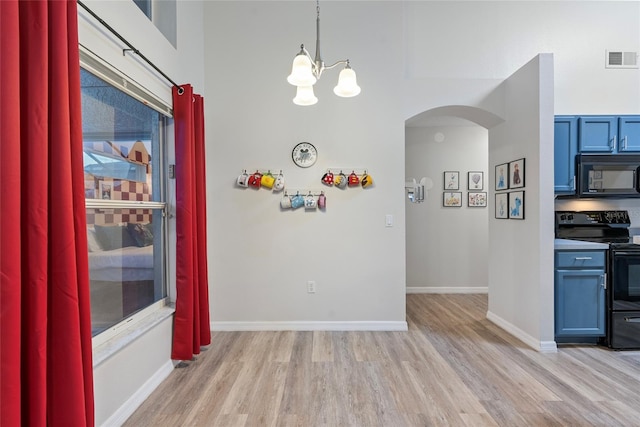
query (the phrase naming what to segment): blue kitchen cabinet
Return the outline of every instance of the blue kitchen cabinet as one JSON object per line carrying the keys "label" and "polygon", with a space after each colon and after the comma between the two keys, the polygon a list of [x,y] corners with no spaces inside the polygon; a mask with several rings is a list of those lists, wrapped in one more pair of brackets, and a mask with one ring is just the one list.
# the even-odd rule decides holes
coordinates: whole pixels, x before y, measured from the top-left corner
{"label": "blue kitchen cabinet", "polygon": [[580,116],[578,122],[578,151],[581,153],[613,153],[640,152],[640,116]]}
{"label": "blue kitchen cabinet", "polygon": [[576,337],[600,337],[605,335],[605,290],[606,286],[605,263],[605,251],[600,250],[596,251],[555,251],[555,334],[556,338]]}
{"label": "blue kitchen cabinet", "polygon": [[640,152],[640,116],[621,116],[618,120],[618,135],[620,140],[619,147],[619,152]]}
{"label": "blue kitchen cabinet", "polygon": [[576,167],[575,160],[577,152],[578,142],[578,118],[575,116],[556,116],[554,122],[554,190],[555,194],[574,194],[576,189],[575,184]]}
{"label": "blue kitchen cabinet", "polygon": [[578,119],[579,129],[579,152],[584,153],[594,152],[601,153],[612,153],[617,151],[618,137],[618,122],[616,117],[612,116],[583,116]]}

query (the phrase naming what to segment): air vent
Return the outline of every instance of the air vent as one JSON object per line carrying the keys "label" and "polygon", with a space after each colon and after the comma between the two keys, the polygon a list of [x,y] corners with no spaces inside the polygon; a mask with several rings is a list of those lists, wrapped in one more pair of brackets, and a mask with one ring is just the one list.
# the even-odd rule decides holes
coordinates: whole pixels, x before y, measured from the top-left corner
{"label": "air vent", "polygon": [[605,68],[638,68],[638,53],[633,51],[606,50],[606,61]]}

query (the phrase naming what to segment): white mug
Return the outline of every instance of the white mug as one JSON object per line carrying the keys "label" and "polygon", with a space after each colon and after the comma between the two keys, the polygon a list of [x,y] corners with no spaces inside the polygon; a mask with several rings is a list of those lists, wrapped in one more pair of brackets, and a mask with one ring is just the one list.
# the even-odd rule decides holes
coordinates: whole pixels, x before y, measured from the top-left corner
{"label": "white mug", "polygon": [[289,209],[292,207],[291,198],[288,196],[286,195],[281,199],[280,204],[281,208],[284,209]]}
{"label": "white mug", "polygon": [[248,187],[248,183],[249,175],[245,172],[238,176],[237,181],[237,185],[243,187]]}
{"label": "white mug", "polygon": [[276,177],[275,182],[273,185],[273,191],[280,191],[284,189],[285,185],[285,181],[284,177],[282,173],[281,173]]}
{"label": "white mug", "polygon": [[317,206],[317,201],[315,197],[311,195],[309,195],[305,197],[304,205],[306,210],[315,210]]}

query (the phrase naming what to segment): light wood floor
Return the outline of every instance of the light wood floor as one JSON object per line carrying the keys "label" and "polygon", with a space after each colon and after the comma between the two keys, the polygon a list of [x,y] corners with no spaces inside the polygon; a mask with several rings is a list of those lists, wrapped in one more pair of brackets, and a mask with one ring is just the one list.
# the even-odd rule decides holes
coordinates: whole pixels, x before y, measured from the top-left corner
{"label": "light wood floor", "polygon": [[407,295],[408,332],[214,332],[212,345],[186,367],[176,369],[127,422],[126,426],[471,426],[640,426],[640,351],[617,351],[595,346],[560,346],[558,354],[538,353],[485,319],[487,308],[487,295],[416,295]]}

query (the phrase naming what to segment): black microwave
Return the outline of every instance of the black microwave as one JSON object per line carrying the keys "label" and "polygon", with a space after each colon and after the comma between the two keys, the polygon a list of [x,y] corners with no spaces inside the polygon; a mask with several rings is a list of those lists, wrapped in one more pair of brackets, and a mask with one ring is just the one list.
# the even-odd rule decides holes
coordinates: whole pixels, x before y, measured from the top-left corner
{"label": "black microwave", "polygon": [[608,197],[629,198],[640,197],[640,155],[631,154],[589,155],[582,154],[576,156],[577,164],[577,193],[579,197]]}

